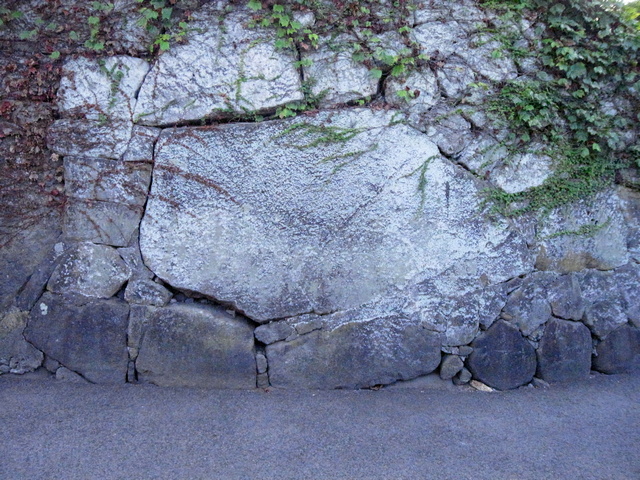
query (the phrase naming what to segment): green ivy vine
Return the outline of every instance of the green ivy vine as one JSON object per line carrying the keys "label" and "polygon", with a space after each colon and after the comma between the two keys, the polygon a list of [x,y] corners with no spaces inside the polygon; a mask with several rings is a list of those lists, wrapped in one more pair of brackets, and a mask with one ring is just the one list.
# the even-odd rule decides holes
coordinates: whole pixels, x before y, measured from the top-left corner
{"label": "green ivy vine", "polygon": [[622,169],[640,167],[640,146],[637,126],[640,119],[640,30],[630,11],[617,2],[606,0],[557,1],[529,0],[500,1],[488,0],[483,5],[498,12],[502,20],[526,19],[539,25],[539,34],[542,39],[539,48],[519,57],[535,57],[543,67],[535,77],[527,76],[503,84],[488,104],[495,120],[512,132],[507,142],[513,152],[525,151],[531,142],[542,140],[549,145],[550,153],[557,163],[556,173],[540,186],[518,193],[507,193],[498,189],[488,191],[489,199],[501,214],[512,216],[531,211],[546,211],[588,196],[613,184],[616,172]]}

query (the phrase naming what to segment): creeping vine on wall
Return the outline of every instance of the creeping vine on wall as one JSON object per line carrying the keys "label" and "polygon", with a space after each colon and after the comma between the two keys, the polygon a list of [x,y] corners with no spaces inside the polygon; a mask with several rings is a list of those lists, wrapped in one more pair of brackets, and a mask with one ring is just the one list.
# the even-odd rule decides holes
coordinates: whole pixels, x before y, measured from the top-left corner
{"label": "creeping vine on wall", "polygon": [[[613,183],[617,170],[640,167],[640,147],[637,124],[640,119],[640,33],[632,19],[626,18],[619,3],[605,0],[558,1],[526,0],[503,1],[487,0],[482,5],[499,11],[501,20],[524,19],[537,23],[541,41],[538,49],[518,56],[537,58],[541,67],[536,76],[528,76],[505,83],[491,100],[489,108],[495,119],[513,132],[508,142],[513,151],[524,151],[532,141],[543,139],[557,163],[556,173],[540,186],[518,193],[508,193],[493,189],[488,195],[498,210],[505,215],[516,215],[529,211],[546,211],[589,195]],[[506,49],[512,48],[507,39],[504,43]]]}

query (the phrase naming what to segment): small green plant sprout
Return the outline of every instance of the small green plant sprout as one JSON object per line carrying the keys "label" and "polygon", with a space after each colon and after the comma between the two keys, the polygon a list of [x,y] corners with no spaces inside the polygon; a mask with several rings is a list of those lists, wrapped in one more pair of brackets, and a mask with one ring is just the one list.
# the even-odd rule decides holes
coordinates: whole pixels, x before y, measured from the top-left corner
{"label": "small green plant sprout", "polygon": [[398,90],[395,92],[398,97],[408,102],[419,97],[421,92],[417,89],[411,89],[411,87],[407,86],[406,86],[402,89]]}
{"label": "small green plant sprout", "polygon": [[149,32],[155,38],[149,47],[149,49],[152,53],[156,51],[162,52],[170,49],[171,42],[181,43],[190,29],[187,21],[189,17],[179,20],[175,18],[175,8],[171,5],[175,4],[175,0],[135,0],[141,5],[139,10],[140,16],[136,23]]}

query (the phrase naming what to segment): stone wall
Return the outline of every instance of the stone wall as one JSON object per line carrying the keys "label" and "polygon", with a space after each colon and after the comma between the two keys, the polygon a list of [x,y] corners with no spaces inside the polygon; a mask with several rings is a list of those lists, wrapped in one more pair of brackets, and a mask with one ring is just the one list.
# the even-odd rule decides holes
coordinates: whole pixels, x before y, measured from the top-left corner
{"label": "stone wall", "polygon": [[[48,130],[48,147],[63,160],[66,195],[61,238],[53,227],[34,228],[33,240],[4,250],[0,335],[0,373],[22,374],[43,367],[60,378],[101,383],[146,382],[167,386],[329,388],[362,388],[410,380],[437,372],[441,378],[462,385],[474,379],[497,389],[512,389],[539,379],[550,382],[586,379],[591,369],[606,373],[628,372],[640,363],[640,194],[622,184],[542,216],[531,214],[507,220],[492,213],[482,192],[492,186],[516,193],[544,183],[555,167],[544,146],[510,158],[501,143],[507,132],[494,127],[485,110],[493,85],[535,72],[538,66],[491,54],[497,46],[479,28],[488,13],[467,2],[427,2],[412,15],[413,39],[426,57],[439,59],[403,77],[385,76],[379,79],[323,37],[318,48],[295,53],[275,48],[273,31],[248,27],[253,12],[225,2],[209,3],[197,10],[185,41],[151,61],[141,55],[66,59],[57,96],[58,118]],[[319,108],[282,120],[277,110],[305,99],[311,84]],[[391,52],[402,48],[401,39],[389,33],[376,41]],[[34,251],[18,276],[13,270],[26,245]],[[520,23],[522,42],[535,42],[534,25]],[[590,235],[575,234],[585,225],[594,227]],[[408,99],[397,91],[412,91]]]}

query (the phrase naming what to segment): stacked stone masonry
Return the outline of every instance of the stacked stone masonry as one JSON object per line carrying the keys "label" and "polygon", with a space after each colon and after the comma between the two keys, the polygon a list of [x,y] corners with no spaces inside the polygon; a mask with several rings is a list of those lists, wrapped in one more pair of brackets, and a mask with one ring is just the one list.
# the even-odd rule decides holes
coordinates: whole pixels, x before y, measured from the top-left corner
{"label": "stacked stone masonry", "polygon": [[[20,285],[3,286],[0,307],[0,373],[22,374],[43,367],[62,379],[100,383],[145,382],[166,386],[322,388],[364,388],[410,380],[437,372],[443,380],[465,385],[473,379],[497,389],[513,389],[541,379],[550,383],[588,378],[591,369],[614,374],[640,367],[640,195],[621,185],[546,215],[506,219],[491,215],[481,192],[492,185],[514,193],[542,184],[555,167],[544,146],[506,162],[499,131],[490,128],[483,102],[492,84],[530,73],[531,66],[491,54],[496,47],[480,34],[484,13],[472,1],[454,2],[427,2],[414,13],[412,34],[423,54],[438,57],[438,66],[426,65],[402,77],[373,78],[366,67],[338,48],[350,38],[323,38],[317,48],[296,55],[274,47],[274,32],[250,27],[251,11],[216,1],[197,10],[185,41],[151,61],[127,56],[68,59],[58,93],[59,118],[48,131],[49,148],[63,157],[67,199],[61,237],[34,230],[34,263]],[[306,98],[302,80],[314,79],[312,94],[322,97],[317,109],[290,119],[272,118],[277,109]],[[566,235],[586,224],[602,226],[592,236]],[[390,34],[381,40],[386,49],[401,48],[401,41]],[[519,25],[524,41],[532,38],[531,25]],[[421,93],[406,100],[395,93],[408,89]]]}

